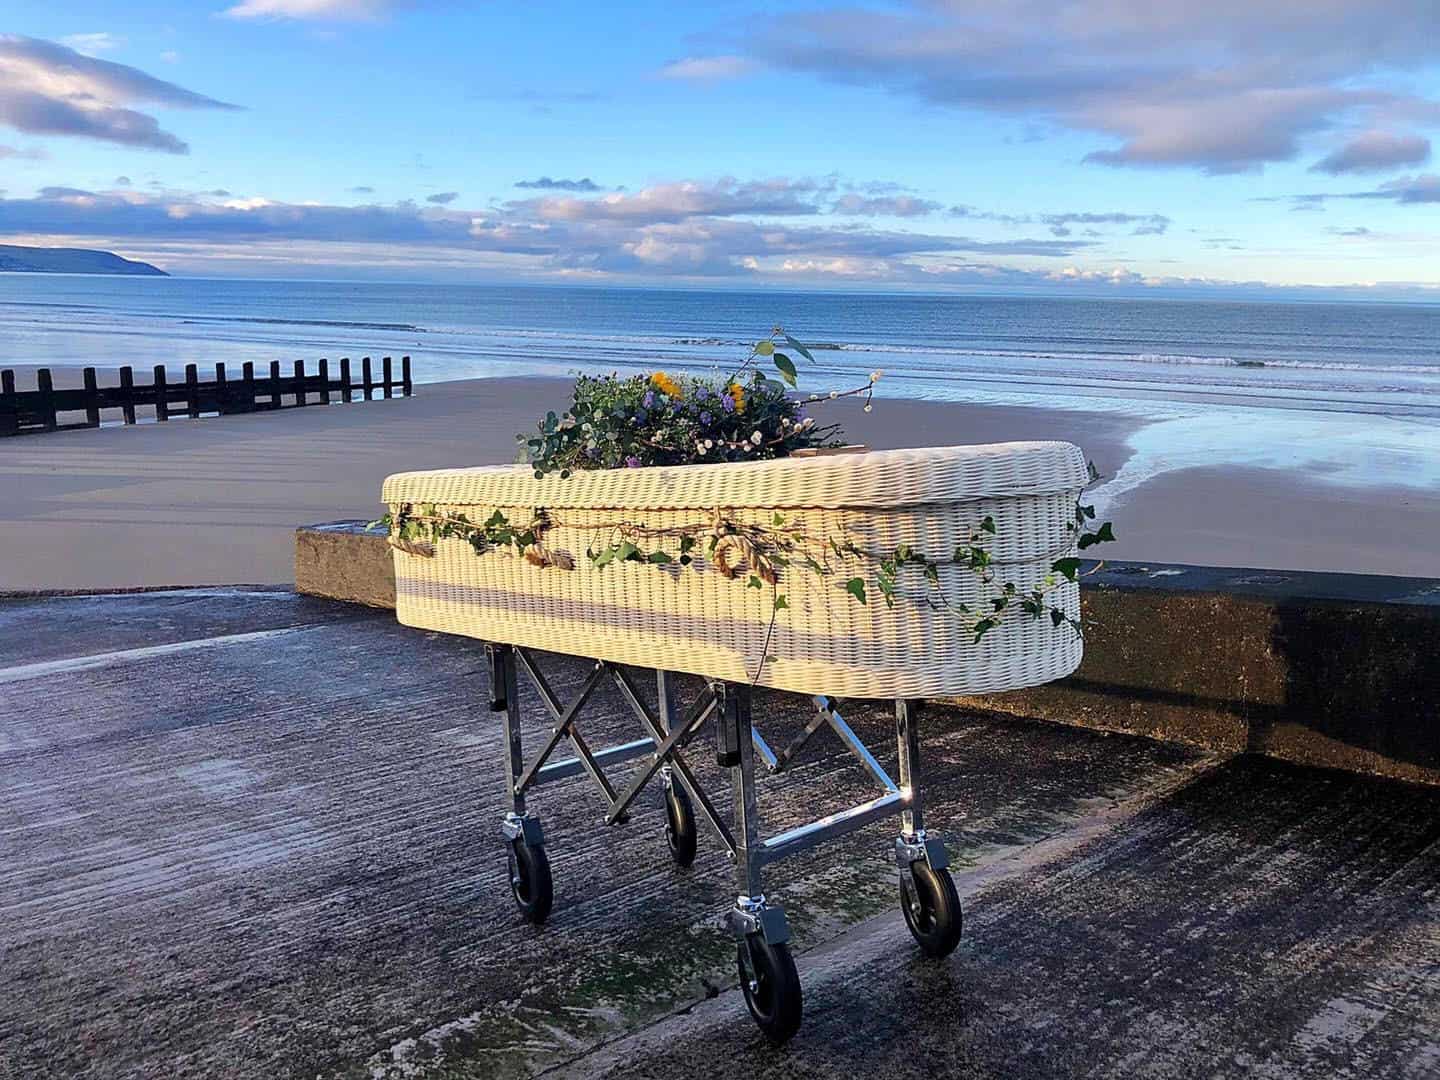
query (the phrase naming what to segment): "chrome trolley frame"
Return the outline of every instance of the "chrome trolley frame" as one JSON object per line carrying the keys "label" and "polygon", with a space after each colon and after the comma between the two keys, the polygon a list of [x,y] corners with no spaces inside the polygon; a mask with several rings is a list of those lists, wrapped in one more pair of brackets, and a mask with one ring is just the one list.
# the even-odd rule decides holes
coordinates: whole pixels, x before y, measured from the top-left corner
{"label": "chrome trolley frame", "polygon": [[[543,922],[551,909],[552,891],[540,820],[527,809],[526,792],[546,782],[588,773],[606,800],[605,824],[623,823],[633,801],[657,775],[666,794],[667,832],[673,858],[687,866],[694,855],[696,807],[735,864],[737,899],[727,918],[735,934],[741,987],[753,1017],[773,1043],[783,1042],[798,1028],[801,1012],[799,981],[788,951],[789,930],[783,909],[767,902],[760,880],[764,866],[898,813],[901,827],[894,846],[902,911],[922,950],[933,956],[947,955],[960,940],[960,912],[943,842],[925,831],[918,767],[917,701],[897,700],[895,706],[899,778],[892,778],[842,717],[835,699],[813,695],[815,715],[792,741],[777,754],[753,724],[750,686],[709,679],[689,707],[679,708],[672,674],[656,671],[657,709],[649,707],[629,672],[614,663],[597,659],[573,700],[562,704],[543,673],[534,651],[512,644],[488,644],[492,711],[504,713],[509,809],[501,825],[510,853],[512,891],[523,914],[532,922]],[[764,838],[760,837],[756,785],[756,759],[772,774],[783,772],[815,734],[827,726],[862,764],[883,792],[866,802]],[[593,751],[576,722],[596,689],[610,681],[645,730],[640,739]],[[684,754],[689,743],[713,720],[717,762],[730,769],[732,810],[729,824],[697,779]],[[519,672],[524,671],[552,719],[543,747],[527,762],[523,752],[518,687]],[[618,790],[604,769],[639,758],[644,765]],[[568,738],[576,756],[551,760],[561,741]]]}

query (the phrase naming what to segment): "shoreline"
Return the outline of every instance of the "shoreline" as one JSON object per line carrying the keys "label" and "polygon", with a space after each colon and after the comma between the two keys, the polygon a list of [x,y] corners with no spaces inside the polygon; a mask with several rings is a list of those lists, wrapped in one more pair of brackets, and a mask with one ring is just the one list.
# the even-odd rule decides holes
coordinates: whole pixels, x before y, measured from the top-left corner
{"label": "shoreline", "polygon": [[[419,385],[413,398],[37,435],[0,439],[0,541],[8,555],[0,566],[0,591],[290,582],[293,578],[293,529],[299,525],[378,516],[380,482],[389,472],[513,461],[516,434],[567,399],[568,379],[545,377],[506,377]],[[1195,466],[1183,461],[1134,483],[1106,507],[1103,487],[1095,491],[1120,540],[1097,554],[1114,559],[1434,577],[1438,569],[1419,540],[1440,530],[1440,493],[1382,485],[1368,487],[1327,481],[1320,470]],[[1079,444],[1105,476],[1114,477],[1134,458],[1136,437],[1153,423],[1116,413],[877,397],[871,415],[853,398],[824,404],[851,440],[879,448],[1058,438]]]}

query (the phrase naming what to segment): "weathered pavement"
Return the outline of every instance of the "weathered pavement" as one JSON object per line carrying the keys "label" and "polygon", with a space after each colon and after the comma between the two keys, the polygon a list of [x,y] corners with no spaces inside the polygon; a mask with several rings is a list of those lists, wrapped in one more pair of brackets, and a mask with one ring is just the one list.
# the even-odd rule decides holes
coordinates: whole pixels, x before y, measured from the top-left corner
{"label": "weathered pavement", "polygon": [[[769,890],[791,913],[806,994],[806,1026],[785,1050],[766,1049],[743,1014],[719,917],[732,895],[728,862],[704,833],[696,866],[676,872],[665,855],[658,796],[643,797],[627,827],[606,830],[585,777],[540,789],[531,804],[544,820],[557,883],[556,912],[542,931],[524,926],[510,908],[496,826],[501,809],[498,721],[486,710],[482,656],[475,643],[398,628],[391,616],[271,591],[199,591],[0,602],[0,1076],[488,1076],[538,1073],[688,1076],[972,1075],[981,1076],[1440,1076],[1440,792],[1255,761],[1215,762],[1169,746],[1058,727],[1009,723],[936,709],[924,725],[931,821],[946,828],[966,905],[966,941],[945,964],[920,962],[895,908],[887,822],[770,871]],[[761,782],[762,814],[774,830],[870,793],[844,749],[820,737],[794,772]],[[807,713],[805,703],[768,695],[757,702],[757,721],[780,736]],[[872,747],[890,747],[890,716],[879,707],[846,713]],[[586,735],[635,737],[613,698],[603,698]],[[580,670],[557,659],[554,680],[564,696]],[[702,775],[724,786],[697,743]]]}

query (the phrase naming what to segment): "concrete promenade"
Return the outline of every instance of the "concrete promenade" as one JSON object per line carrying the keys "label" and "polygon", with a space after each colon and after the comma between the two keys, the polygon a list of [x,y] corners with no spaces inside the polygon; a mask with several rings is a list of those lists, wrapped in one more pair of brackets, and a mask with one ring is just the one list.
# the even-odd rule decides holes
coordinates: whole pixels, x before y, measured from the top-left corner
{"label": "concrete promenade", "polygon": [[[782,1051],[766,1048],[743,1011],[719,918],[733,895],[728,861],[705,832],[695,867],[677,872],[666,856],[658,792],[641,798],[628,825],[607,830],[585,777],[539,789],[531,803],[545,824],[556,881],[556,911],[544,929],[528,928],[512,911],[496,826],[502,807],[498,719],[487,711],[483,656],[476,643],[400,628],[389,614],[272,590],[215,589],[0,602],[0,1077],[402,1077],[575,1076],[1440,1077],[1440,791],[1246,757],[1228,759],[1133,737],[935,709],[925,713],[929,817],[949,838],[967,918],[960,950],[940,965],[919,959],[895,905],[889,822],[770,869],[766,888],[791,914],[807,1008],[802,1032]],[[863,775],[838,743],[817,737],[794,772],[761,781],[761,810],[770,831],[868,794]],[[782,740],[809,712],[805,701],[761,694],[756,722]],[[856,707],[845,715],[888,765],[894,758],[887,710]],[[613,698],[603,698],[586,735],[636,737]],[[554,681],[563,697],[584,669],[556,659]],[[725,783],[700,743],[692,756],[710,782]]]}

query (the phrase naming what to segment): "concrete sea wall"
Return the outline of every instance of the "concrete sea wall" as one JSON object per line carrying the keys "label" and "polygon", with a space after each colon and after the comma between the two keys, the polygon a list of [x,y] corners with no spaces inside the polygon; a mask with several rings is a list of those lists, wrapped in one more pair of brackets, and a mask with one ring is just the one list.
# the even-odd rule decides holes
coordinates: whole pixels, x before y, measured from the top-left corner
{"label": "concrete sea wall", "polygon": [[[1074,677],[1032,690],[956,701],[987,712],[1142,735],[1228,753],[1256,753],[1286,760],[1428,784],[1440,784],[1440,580],[1109,562],[1087,579],[1084,597],[1087,657]],[[394,576],[385,536],[351,521],[298,529],[296,543],[296,588],[303,593],[383,607],[394,607]]]}

